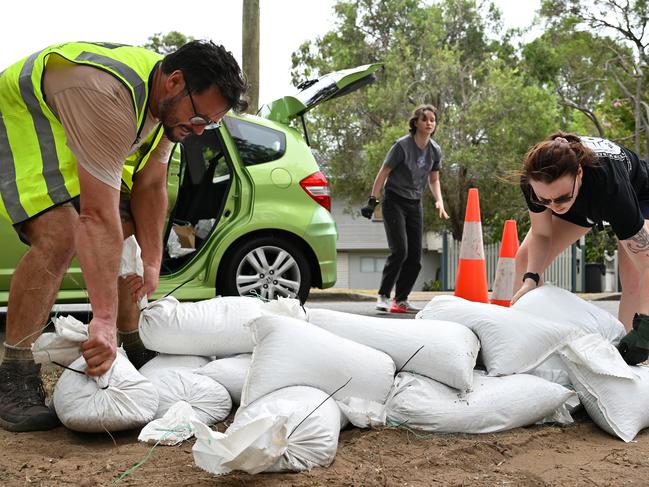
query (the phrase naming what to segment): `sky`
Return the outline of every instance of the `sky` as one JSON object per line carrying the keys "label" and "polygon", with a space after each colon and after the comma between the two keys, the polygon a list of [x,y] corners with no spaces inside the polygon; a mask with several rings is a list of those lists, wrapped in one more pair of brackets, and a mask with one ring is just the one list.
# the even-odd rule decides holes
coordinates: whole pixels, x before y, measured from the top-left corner
{"label": "sky", "polygon": [[[36,0],[3,2],[3,25],[0,33],[0,71],[14,62],[48,45],[69,41],[106,41],[137,45],[144,45],[151,35],[175,30],[198,39],[209,39],[228,48],[241,63],[241,22],[242,0],[218,0],[184,3],[177,0],[110,0],[101,3],[90,0]],[[290,82],[291,55],[305,40],[314,40],[333,28],[333,6],[336,0],[260,0],[260,104],[295,92]],[[506,27],[520,27],[529,25],[540,5],[540,0],[494,0],[502,11]]]}

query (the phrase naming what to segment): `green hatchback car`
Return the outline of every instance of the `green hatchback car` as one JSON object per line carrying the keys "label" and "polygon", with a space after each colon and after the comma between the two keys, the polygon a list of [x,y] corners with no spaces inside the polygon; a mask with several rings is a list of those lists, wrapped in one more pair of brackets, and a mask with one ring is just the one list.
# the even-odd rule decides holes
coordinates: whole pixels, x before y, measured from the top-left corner
{"label": "green hatchback car", "polygon": [[[329,74],[300,84],[295,95],[282,98],[262,107],[258,115],[226,116],[222,123],[207,130],[200,136],[193,136],[177,146],[171,157],[168,178],[169,209],[160,282],[155,298],[171,293],[180,300],[203,300],[219,295],[251,295],[272,299],[280,296],[297,297],[303,302],[307,299],[311,287],[328,288],[336,282],[336,225],[330,213],[331,198],[329,184],[310,149],[304,114],[324,101],[344,95],[373,81],[380,64],[373,64]],[[26,249],[7,222],[1,221],[0,226],[0,303],[6,305],[11,277],[18,260]],[[75,259],[62,284],[56,303],[88,303],[80,267]],[[302,132],[289,125],[293,119],[301,119]]]}

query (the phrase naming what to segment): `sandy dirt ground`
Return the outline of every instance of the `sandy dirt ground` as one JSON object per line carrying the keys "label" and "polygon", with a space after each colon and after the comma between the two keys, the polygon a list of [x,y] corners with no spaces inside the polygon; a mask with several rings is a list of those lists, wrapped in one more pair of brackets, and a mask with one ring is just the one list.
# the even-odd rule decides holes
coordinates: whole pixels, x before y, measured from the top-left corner
{"label": "sandy dirt ground", "polygon": [[[550,425],[534,426],[488,435],[440,435],[390,428],[375,430],[346,429],[341,434],[336,459],[330,467],[300,473],[251,475],[239,473],[216,477],[195,467],[192,454],[192,441],[173,447],[151,447],[137,441],[137,431],[114,434],[79,434],[60,427],[50,432],[10,433],[0,430],[0,486],[55,486],[68,485],[85,487],[109,485],[210,486],[424,486],[439,485],[462,486],[552,486],[556,485],[585,486],[649,485],[649,431],[641,433],[634,442],[627,444],[603,432],[582,413],[573,425],[563,427]],[[50,388],[56,375],[49,371],[46,386]],[[227,424],[221,424],[218,429],[223,431]]]}
{"label": "sandy dirt ground", "polygon": [[593,423],[581,422],[569,427],[537,426],[488,435],[444,435],[415,433],[400,429],[365,430],[351,429],[342,432],[336,459],[330,467],[299,473],[250,475],[239,473],[216,477],[195,467],[191,451],[192,441],[173,447],[158,447],[147,457],[152,448],[136,441],[137,432],[117,434],[112,439],[107,435],[87,435],[74,433],[62,427],[49,432],[15,434],[0,431],[3,454],[0,463],[0,486],[57,486],[61,485],[88,486],[110,485],[135,465],[144,460],[144,464],[127,475],[117,485],[218,486],[427,486],[432,485],[477,486],[509,485],[515,486],[569,485],[574,486],[649,485],[649,434],[640,434],[635,443],[626,444],[602,432]]}

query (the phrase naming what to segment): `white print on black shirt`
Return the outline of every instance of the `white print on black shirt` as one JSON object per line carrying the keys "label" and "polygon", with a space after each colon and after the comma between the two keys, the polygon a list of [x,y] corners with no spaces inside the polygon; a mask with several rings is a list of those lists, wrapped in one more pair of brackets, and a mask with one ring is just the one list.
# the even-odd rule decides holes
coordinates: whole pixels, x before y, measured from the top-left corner
{"label": "white print on black shirt", "polygon": [[626,164],[627,171],[630,173],[632,169],[631,162],[624,151],[622,151],[621,147],[608,140],[594,137],[581,136],[580,139],[584,145],[592,150],[599,157],[607,157],[611,159],[620,161]]}

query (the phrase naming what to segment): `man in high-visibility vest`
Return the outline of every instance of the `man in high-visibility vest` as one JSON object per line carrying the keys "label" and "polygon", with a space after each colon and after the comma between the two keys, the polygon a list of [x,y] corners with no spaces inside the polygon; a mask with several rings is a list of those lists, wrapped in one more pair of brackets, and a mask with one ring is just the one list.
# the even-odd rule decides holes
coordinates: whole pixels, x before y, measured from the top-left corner
{"label": "man in high-visibility vest", "polygon": [[[206,126],[221,119],[228,110],[243,111],[248,104],[240,98],[246,88],[245,78],[230,52],[208,41],[192,41],[164,58],[145,49],[117,44],[75,42],[51,46],[24,59],[0,72],[0,214],[11,221],[22,240],[30,246],[15,269],[10,288],[3,361],[0,365],[0,426],[11,431],[47,430],[59,424],[55,414],[45,406],[39,366],[34,363],[30,348],[46,323],[64,275],[74,254],[80,262],[93,313],[89,328],[89,339],[80,345],[90,376],[100,376],[110,369],[116,354],[116,324],[131,360],[144,362],[147,358],[133,322],[134,302],[157,288],[162,252],[162,235],[167,206],[166,173],[172,142],[179,142],[191,134],[201,135]],[[118,282],[117,276],[124,237],[134,233],[142,249],[144,278]],[[130,181],[122,181],[123,165],[127,159],[132,168]],[[130,192],[119,195],[123,182]]]}

